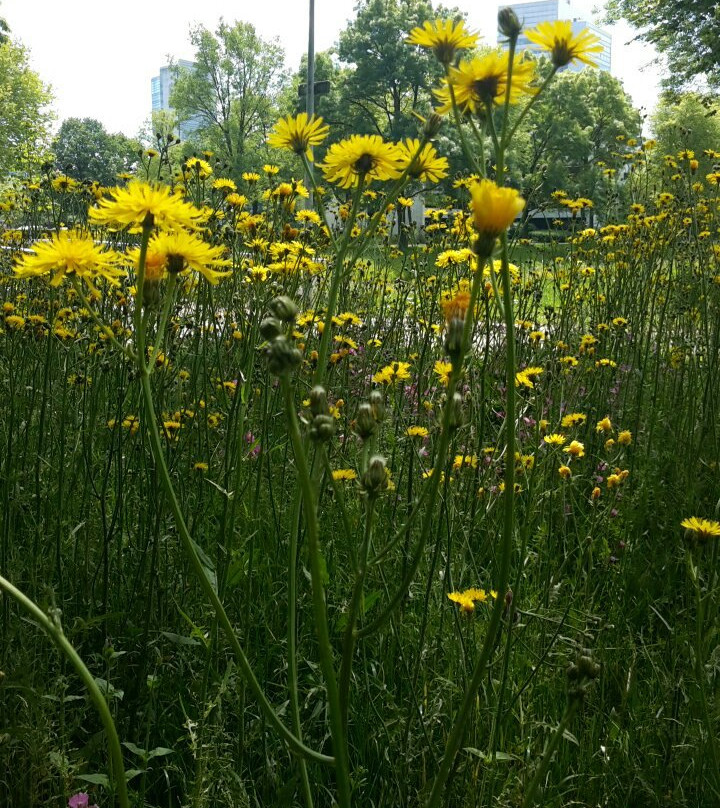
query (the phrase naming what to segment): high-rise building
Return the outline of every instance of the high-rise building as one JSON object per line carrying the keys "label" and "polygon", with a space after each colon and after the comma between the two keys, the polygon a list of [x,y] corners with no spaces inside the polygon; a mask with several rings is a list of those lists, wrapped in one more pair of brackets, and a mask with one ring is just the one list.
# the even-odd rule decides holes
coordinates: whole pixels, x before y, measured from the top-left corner
{"label": "high-rise building", "polygon": [[[151,78],[151,89],[152,111],[172,111],[170,100],[172,90],[179,71],[194,70],[195,64],[191,61],[180,59],[172,66],[167,65],[160,68],[159,75]],[[182,141],[186,139],[199,128],[200,122],[196,119],[178,122],[178,134]]]}
{"label": "high-rise building", "polygon": [[[568,20],[572,21],[572,32],[576,34],[585,29],[596,35],[599,39],[603,51],[590,55],[597,64],[599,69],[610,72],[612,43],[610,34],[594,24],[583,19],[583,15],[575,8],[570,0],[531,0],[531,2],[501,4],[513,9],[517,15],[525,30],[536,27],[539,23],[549,21]],[[517,41],[517,51],[521,52],[525,50],[538,50],[538,46],[528,40],[522,31]],[[578,72],[586,66],[579,61],[562,69]],[[497,40],[501,42],[500,35]]]}

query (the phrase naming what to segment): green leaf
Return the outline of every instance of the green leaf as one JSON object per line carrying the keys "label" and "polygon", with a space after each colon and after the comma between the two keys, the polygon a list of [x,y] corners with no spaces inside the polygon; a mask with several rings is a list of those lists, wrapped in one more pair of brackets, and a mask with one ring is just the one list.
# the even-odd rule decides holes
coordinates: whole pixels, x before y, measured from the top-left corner
{"label": "green leaf", "polygon": [[158,757],[165,756],[170,754],[174,754],[174,750],[169,748],[161,747],[156,747],[148,753],[147,758],[149,760]]}
{"label": "green leaf", "polygon": [[145,759],[148,754],[146,750],[142,748],[131,742],[125,741],[127,742],[123,742],[124,746],[133,753]]}
{"label": "green leaf", "polygon": [[79,774],[81,775],[76,775],[79,780],[106,788],[110,788],[110,781],[108,776],[104,774]]}

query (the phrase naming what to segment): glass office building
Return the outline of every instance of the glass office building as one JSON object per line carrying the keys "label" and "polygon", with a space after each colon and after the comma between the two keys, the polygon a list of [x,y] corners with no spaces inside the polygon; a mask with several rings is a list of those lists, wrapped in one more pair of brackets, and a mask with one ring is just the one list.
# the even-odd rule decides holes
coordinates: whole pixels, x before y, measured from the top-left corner
{"label": "glass office building", "polygon": [[[151,95],[152,111],[171,111],[170,97],[178,70],[192,70],[195,66],[193,62],[181,59],[173,66],[164,66],[160,68],[159,74],[151,79]],[[199,128],[199,120],[191,120],[179,122],[178,127],[178,134],[183,141]]]}
{"label": "glass office building", "polygon": [[[569,0],[532,0],[531,2],[517,3],[510,3],[506,5],[514,10],[522,24],[524,30],[536,27],[539,23],[547,21],[568,20],[572,21],[572,30],[575,35],[583,29],[587,29],[599,38],[602,51],[591,56],[597,64],[599,69],[610,72],[611,68],[611,37],[609,33],[596,25],[583,19],[583,15],[575,8]],[[518,39],[517,47],[518,53],[527,50],[538,50],[538,46],[530,42],[522,32]],[[584,69],[585,65],[581,63],[570,64],[564,69],[576,72]],[[498,41],[502,44],[500,35]]]}

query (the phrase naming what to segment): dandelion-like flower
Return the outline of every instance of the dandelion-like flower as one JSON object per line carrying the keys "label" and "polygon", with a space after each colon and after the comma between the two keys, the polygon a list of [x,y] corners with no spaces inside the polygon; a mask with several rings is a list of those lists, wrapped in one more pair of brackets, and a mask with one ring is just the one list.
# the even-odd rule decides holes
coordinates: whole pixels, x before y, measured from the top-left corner
{"label": "dandelion-like flower", "polygon": [[[176,232],[161,232],[153,235],[148,243],[146,263],[146,280],[159,280],[167,273],[177,274],[189,270],[193,270],[204,276],[211,284],[216,285],[221,278],[229,276],[231,272],[218,270],[231,264],[224,256],[223,247],[209,245],[194,234],[183,231]],[[129,254],[135,263],[139,258],[139,249],[135,248]]]}
{"label": "dandelion-like flower", "polygon": [[66,276],[76,276],[82,280],[93,290],[95,280],[103,279],[115,286],[119,286],[119,279],[126,273],[117,266],[121,258],[118,253],[104,249],[95,243],[90,236],[71,231],[61,231],[52,235],[49,241],[37,242],[32,248],[32,253],[23,255],[15,265],[14,270],[16,277],[25,279],[49,275],[51,286],[59,286]]}
{"label": "dandelion-like flower", "polygon": [[[451,85],[457,106],[461,112],[475,113],[484,106],[503,104],[506,95],[509,60],[509,52],[493,51],[470,60],[464,60],[456,67],[450,69],[449,77],[440,88],[433,91],[441,105],[436,112],[444,114],[452,109]],[[535,67],[533,62],[517,58],[513,64],[509,103],[514,104],[519,102],[522,97],[534,92],[532,85],[535,75]]]}
{"label": "dandelion-like flower", "polygon": [[455,21],[448,19],[437,19],[433,21],[424,21],[423,26],[412,29],[406,42],[412,44],[431,49],[440,63],[447,65],[453,61],[457,50],[473,48],[477,43],[478,35],[465,29],[465,24],[463,20]]}
{"label": "dandelion-like flower", "polygon": [[427,182],[437,182],[447,176],[449,169],[448,158],[438,156],[434,146],[430,143],[426,143],[420,150],[420,143],[418,139],[407,138],[404,142],[397,144],[401,154],[401,171],[409,165],[408,174],[412,178]]}
{"label": "dandelion-like flower", "polygon": [[312,153],[311,148],[323,142],[329,133],[329,127],[323,123],[323,118],[314,116],[308,117],[307,113],[303,112],[295,116],[288,116],[279,120],[268,138],[268,144],[274,148],[284,148],[292,151],[299,155],[304,154],[312,161]]}
{"label": "dandelion-like flower", "polygon": [[476,249],[480,248],[484,254],[489,255],[496,238],[507,229],[524,207],[525,201],[515,189],[507,187],[500,187],[490,179],[484,179],[470,184],[471,204],[475,227],[480,237]]}
{"label": "dandelion-like flower", "polygon": [[402,153],[397,145],[384,142],[379,135],[352,135],[350,138],[331,145],[327,153],[322,169],[327,180],[338,184],[343,188],[356,187],[361,177],[367,181],[374,180],[384,181],[399,178],[402,168]]}
{"label": "dandelion-like flower", "polygon": [[707,539],[720,537],[720,522],[698,517],[690,517],[685,519],[681,522],[681,526],[691,533],[695,539],[701,543],[707,541]]}
{"label": "dandelion-like flower", "polygon": [[126,187],[113,189],[111,199],[100,199],[98,207],[90,208],[89,217],[96,224],[124,227],[137,227],[149,222],[161,227],[170,229],[182,227],[196,229],[205,217],[205,213],[184,200],[178,192],[173,192],[165,185],[154,185],[136,180],[129,183]]}
{"label": "dandelion-like flower", "polygon": [[525,33],[527,39],[548,52],[554,67],[562,67],[576,60],[592,67],[597,67],[596,63],[590,59],[589,54],[602,52],[599,37],[584,29],[574,34],[572,28],[572,22],[568,20],[541,22],[535,29],[530,30]]}

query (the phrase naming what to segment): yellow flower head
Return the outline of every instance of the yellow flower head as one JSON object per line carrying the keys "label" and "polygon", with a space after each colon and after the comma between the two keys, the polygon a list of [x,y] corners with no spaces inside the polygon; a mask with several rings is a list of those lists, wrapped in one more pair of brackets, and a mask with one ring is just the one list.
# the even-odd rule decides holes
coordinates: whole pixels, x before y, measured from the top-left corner
{"label": "yellow flower head", "polygon": [[335,481],[351,481],[357,479],[357,474],[355,470],[351,469],[336,469],[332,471],[332,479]]}
{"label": "yellow flower head", "polygon": [[496,238],[507,229],[524,207],[525,201],[515,189],[507,187],[500,187],[490,179],[483,179],[478,182],[473,182],[469,188],[471,195],[471,204],[475,226],[480,235],[492,238]]}
{"label": "yellow flower head", "polygon": [[288,116],[279,120],[268,139],[268,144],[274,148],[284,148],[292,151],[299,155],[305,154],[308,160],[312,160],[312,153],[311,148],[322,143],[329,133],[329,127],[323,123],[323,118],[314,116],[309,117],[305,111],[295,116]]}
{"label": "yellow flower head", "polygon": [[[189,270],[193,270],[201,274],[213,285],[217,284],[219,279],[231,275],[230,271],[218,271],[219,267],[229,266],[231,262],[223,258],[224,248],[217,246],[211,246],[195,235],[184,231],[162,232],[153,235],[148,244],[146,266],[146,279],[151,280],[159,280],[167,272],[175,274]],[[139,249],[130,250],[130,255],[136,263],[139,258]]]}
{"label": "yellow flower head", "polygon": [[[492,104],[499,105],[505,102],[509,61],[509,52],[493,51],[470,60],[464,60],[455,68],[451,68],[448,79],[434,93],[441,104],[437,111],[443,115],[452,109],[451,87],[455,98],[455,102],[461,112],[476,113],[478,109]],[[516,104],[523,96],[535,92],[531,85],[535,75],[534,62],[519,59],[514,62],[509,99],[509,103]]]}
{"label": "yellow flower head", "polygon": [[418,139],[407,138],[404,142],[398,144],[401,157],[401,171],[409,164],[408,176],[426,182],[437,182],[447,176],[449,166],[447,158],[438,156],[434,146],[430,143],[426,143],[420,151],[420,143]]}
{"label": "yellow flower head", "polygon": [[94,281],[101,278],[115,286],[119,285],[119,279],[126,273],[117,267],[120,257],[115,251],[106,251],[90,237],[70,230],[52,234],[50,241],[38,242],[32,248],[32,253],[23,255],[14,267],[16,277],[27,279],[47,275],[51,276],[51,286],[59,286],[66,276],[74,275],[81,279],[92,289]]}
{"label": "yellow flower head", "polygon": [[212,174],[213,170],[209,163],[202,159],[195,157],[190,157],[185,163],[185,167],[187,171],[195,173],[199,178],[204,179],[208,177]]}
{"label": "yellow flower head", "polygon": [[720,522],[697,517],[685,518],[680,525],[693,534],[693,538],[700,543],[704,543],[707,539],[720,537]]}
{"label": "yellow flower head", "polygon": [[572,22],[568,20],[561,20],[550,22],[541,22],[536,29],[527,31],[525,35],[532,42],[548,52],[554,67],[562,67],[576,60],[593,67],[597,67],[596,63],[589,58],[589,54],[603,52],[597,36],[584,29],[574,34],[572,28]]}
{"label": "yellow flower head", "polygon": [[437,19],[433,22],[425,21],[422,27],[417,27],[411,30],[406,43],[432,49],[437,59],[443,64],[448,65],[453,61],[457,50],[473,48],[477,43],[478,36],[466,30],[464,21],[460,20],[456,22],[450,19]]}
{"label": "yellow flower head", "polygon": [[463,613],[470,614],[475,610],[475,600],[463,592],[452,592],[447,594],[448,598],[459,605]]}
{"label": "yellow flower head", "polygon": [[572,457],[581,458],[585,455],[584,444],[574,439],[571,443],[564,448],[564,451],[571,455]]}
{"label": "yellow flower head", "polygon": [[350,138],[331,145],[327,153],[322,169],[326,179],[330,182],[338,183],[343,189],[357,186],[361,176],[366,181],[395,179],[400,176],[402,155],[398,145],[384,142],[379,135],[352,135]]}
{"label": "yellow flower head", "polygon": [[167,186],[150,184],[136,180],[129,183],[126,187],[112,189],[112,198],[99,200],[98,207],[90,208],[89,217],[94,223],[122,227],[129,226],[138,227],[146,222],[170,229],[180,227],[195,229],[205,217],[204,213],[185,201],[178,192],[171,192]]}
{"label": "yellow flower head", "polygon": [[427,428],[420,426],[409,426],[406,431],[406,435],[410,437],[417,437],[424,438],[428,436],[429,432]]}

